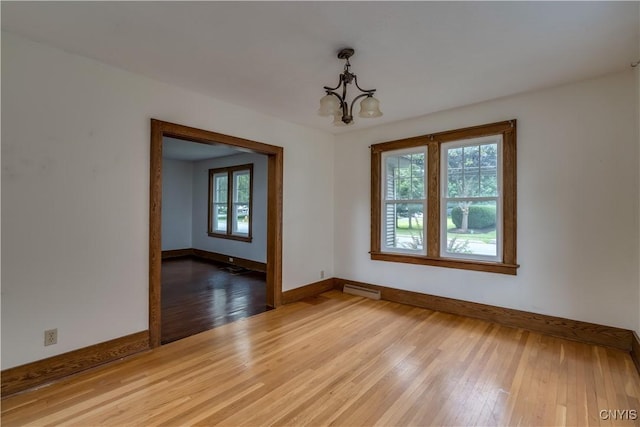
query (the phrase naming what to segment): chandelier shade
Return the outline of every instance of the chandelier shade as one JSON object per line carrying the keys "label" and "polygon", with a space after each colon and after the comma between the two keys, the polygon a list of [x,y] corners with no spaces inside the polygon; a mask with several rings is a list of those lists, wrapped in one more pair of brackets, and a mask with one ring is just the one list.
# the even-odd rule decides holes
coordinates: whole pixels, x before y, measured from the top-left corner
{"label": "chandelier shade", "polygon": [[379,108],[379,100],[372,96],[368,96],[362,100],[360,104],[361,109],[359,113],[359,117],[366,118],[373,118],[382,116],[382,113]]}
{"label": "chandelier shade", "polygon": [[[321,98],[318,114],[322,116],[334,116],[333,124],[338,126],[352,124],[353,122],[353,107],[356,101],[361,99],[359,117],[364,118],[374,118],[383,116],[379,106],[379,100],[373,96],[376,89],[363,89],[358,85],[357,76],[350,72],[350,66],[349,59],[354,53],[354,49],[350,48],[344,48],[338,52],[338,58],[346,60],[343,73],[339,75],[339,84],[335,87],[324,86],[326,95]],[[353,84],[361,93],[349,100],[347,96],[347,86]]]}
{"label": "chandelier shade", "polygon": [[318,111],[319,115],[324,116],[333,116],[341,110],[341,104],[339,100],[334,95],[326,94],[320,101],[320,107]]}

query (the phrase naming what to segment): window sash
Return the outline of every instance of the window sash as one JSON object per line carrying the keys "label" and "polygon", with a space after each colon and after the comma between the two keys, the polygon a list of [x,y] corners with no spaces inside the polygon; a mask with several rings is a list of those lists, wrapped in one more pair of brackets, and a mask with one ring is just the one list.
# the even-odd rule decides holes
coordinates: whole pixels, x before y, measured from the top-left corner
{"label": "window sash", "polygon": [[[249,170],[242,170],[238,171],[233,171],[233,203],[241,203],[248,204],[249,200],[249,196],[251,184],[251,178]],[[242,188],[245,184],[240,182],[243,177],[247,177],[246,188]],[[243,192],[240,191],[243,190]]]}
{"label": "window sash", "polygon": [[220,222],[221,214],[221,210],[227,206],[228,177],[228,173],[213,173],[213,185],[211,197],[212,200],[211,205],[210,226],[210,231],[225,233],[227,232],[227,220],[226,222],[227,215],[224,216],[224,221]]}
{"label": "window sash", "polygon": [[[502,169],[502,153],[503,139],[501,135],[492,135],[484,137],[451,141],[440,145],[441,176],[440,201],[440,257],[496,262],[502,260]],[[488,202],[495,202],[496,210],[496,222],[495,226],[496,236],[495,240],[496,248],[496,256],[471,253],[457,253],[449,251],[448,230],[448,207],[451,202],[465,203]],[[497,196],[475,196],[447,197],[449,190],[449,150],[476,146],[480,147],[489,144],[497,144],[496,161],[496,178]],[[480,164],[477,168],[480,177],[482,168]]]}
{"label": "window sash", "polygon": [[232,234],[245,236],[249,234],[248,225],[248,220],[250,217],[250,210],[248,207],[246,216],[247,220],[247,227],[245,231],[244,227],[238,222],[238,216],[240,216],[240,210],[239,212],[240,207],[248,205],[244,202],[239,203],[232,203]]}
{"label": "window sash", "polygon": [[[483,201],[494,201],[496,208],[496,221],[495,228],[496,236],[495,240],[496,244],[496,256],[476,253],[458,253],[449,251],[448,228],[448,206],[451,199],[442,198],[440,217],[440,258],[451,258],[484,261],[491,261],[496,262],[502,260],[502,246],[501,242],[502,238],[502,218],[500,204],[500,198],[496,197],[491,200],[485,200],[489,198],[483,198]],[[456,202],[478,202],[473,198],[459,199]],[[477,252],[482,249],[476,249]]]}
{"label": "window sash", "polygon": [[[381,246],[385,252],[401,253],[426,254],[427,206],[427,152],[426,147],[420,147],[407,150],[396,150],[385,152],[382,157],[382,175],[384,182],[380,187],[381,195],[381,219],[380,223],[381,231]],[[394,178],[395,174],[390,172],[388,166],[388,159],[391,157],[396,157],[413,154],[424,154],[423,189],[424,198],[401,199],[395,198],[396,194],[396,185],[395,181],[389,186],[389,178]],[[399,237],[397,231],[397,206],[402,204],[411,205],[421,205],[422,209],[422,230]],[[422,242],[422,249],[412,248],[415,244],[415,238]],[[405,245],[405,247],[399,247],[399,245]],[[409,178],[413,179],[412,174]]]}
{"label": "window sash", "polygon": [[224,216],[224,221],[220,221],[221,216],[219,208],[223,208],[227,206],[226,202],[224,203],[215,203],[215,201],[212,205],[212,210],[213,214],[211,218],[212,223],[210,225],[211,229],[218,232],[226,233],[227,229],[227,215]]}

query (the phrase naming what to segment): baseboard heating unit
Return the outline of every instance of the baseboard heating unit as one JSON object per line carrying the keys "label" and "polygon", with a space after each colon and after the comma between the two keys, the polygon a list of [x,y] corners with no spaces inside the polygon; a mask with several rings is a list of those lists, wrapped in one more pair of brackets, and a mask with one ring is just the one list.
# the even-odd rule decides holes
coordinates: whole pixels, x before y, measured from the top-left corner
{"label": "baseboard heating unit", "polygon": [[366,297],[371,299],[380,300],[381,294],[379,290],[375,290],[364,287],[359,286],[350,284],[345,284],[343,288],[343,292],[349,294]]}

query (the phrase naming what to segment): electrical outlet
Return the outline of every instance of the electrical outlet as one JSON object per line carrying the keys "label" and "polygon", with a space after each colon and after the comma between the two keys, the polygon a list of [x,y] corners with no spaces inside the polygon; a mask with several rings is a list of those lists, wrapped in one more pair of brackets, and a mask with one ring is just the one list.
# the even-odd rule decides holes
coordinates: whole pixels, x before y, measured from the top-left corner
{"label": "electrical outlet", "polygon": [[228,258],[229,260],[229,262],[233,263],[234,262],[234,258],[230,257]]}
{"label": "electrical outlet", "polygon": [[57,343],[57,327],[56,329],[46,330],[44,333],[44,345],[47,346],[52,345]]}
{"label": "electrical outlet", "polygon": [[325,275],[324,270],[321,270],[320,273],[320,278],[323,279]]}

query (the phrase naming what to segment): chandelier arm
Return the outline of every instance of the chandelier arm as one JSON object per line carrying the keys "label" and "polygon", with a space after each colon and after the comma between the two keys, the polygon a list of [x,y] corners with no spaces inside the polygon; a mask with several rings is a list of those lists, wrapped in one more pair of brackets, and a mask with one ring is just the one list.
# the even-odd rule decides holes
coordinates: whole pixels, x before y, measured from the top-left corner
{"label": "chandelier arm", "polygon": [[338,85],[336,87],[332,87],[324,86],[324,89],[328,91],[333,91],[339,89],[343,84],[343,77],[341,73],[340,78]]}
{"label": "chandelier arm", "polygon": [[369,95],[373,95],[373,94],[376,90],[377,89],[372,89],[368,90],[362,89],[358,84],[356,75],[353,75],[353,79],[356,86],[361,92],[364,92],[368,94]]}

